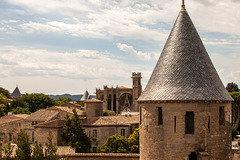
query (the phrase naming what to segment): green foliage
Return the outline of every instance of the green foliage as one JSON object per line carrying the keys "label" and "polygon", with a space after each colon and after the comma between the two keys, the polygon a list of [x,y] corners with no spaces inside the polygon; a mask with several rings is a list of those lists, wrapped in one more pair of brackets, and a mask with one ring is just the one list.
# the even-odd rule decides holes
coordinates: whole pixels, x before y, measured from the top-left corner
{"label": "green foliage", "polygon": [[16,160],[31,160],[31,146],[29,142],[29,138],[27,134],[26,134],[24,130],[21,129],[20,131],[18,143],[17,142],[18,149],[16,151]]}
{"label": "green foliage", "polygon": [[71,98],[62,97],[58,97],[58,99],[56,101],[57,105],[60,105],[65,103],[68,102],[72,101]]}
{"label": "green foliage", "polygon": [[45,159],[43,151],[43,147],[42,144],[41,144],[36,141],[35,142],[32,155],[32,160],[41,160]]}
{"label": "green foliage", "polygon": [[5,116],[7,111],[7,109],[5,108],[7,108],[4,104],[0,104],[0,117]]}
{"label": "green foliage", "polygon": [[84,101],[80,101],[79,104],[79,106],[80,104],[83,108],[85,104]]}
{"label": "green foliage", "polygon": [[53,135],[52,137],[52,133],[50,130],[49,134],[48,139],[47,137],[48,141],[46,144],[45,155],[45,159],[50,160],[58,160],[59,158],[59,156],[57,154],[57,149],[56,144],[54,144],[52,143]]}
{"label": "green foliage", "polygon": [[117,134],[109,137],[108,136],[107,142],[101,147],[100,151],[103,153],[129,153],[129,146],[128,139],[125,137],[121,136]]}
{"label": "green foliage", "polygon": [[234,100],[234,102],[232,102],[232,106],[233,114],[232,112],[233,116],[233,125],[236,130],[238,127],[239,120],[240,116],[239,118],[240,112],[239,114],[240,106],[240,92],[230,92],[230,94]]}
{"label": "green foliage", "polygon": [[129,147],[130,153],[139,153],[139,128],[138,128],[136,129],[135,130],[129,137],[128,140],[129,143]]}
{"label": "green foliage", "polygon": [[0,88],[0,93],[7,97],[9,99],[11,99],[11,96],[9,91],[1,87]]}
{"label": "green foliage", "polygon": [[[11,158],[12,152],[11,143],[9,142],[7,143],[2,146],[2,150],[4,151],[4,155],[3,160],[11,160],[14,158]],[[1,160],[1,156],[0,158]]]}
{"label": "green foliage", "polygon": [[65,122],[63,138],[69,145],[75,149],[75,152],[80,153],[86,153],[90,152],[91,144],[90,138],[89,138],[85,132],[85,129],[82,127],[80,118],[79,117],[75,109],[73,109],[73,113],[74,113],[73,117],[70,119],[68,115],[67,116],[65,120]]}
{"label": "green foliage", "polygon": [[28,107],[31,113],[32,111],[32,113],[38,110],[39,109],[50,107],[56,105],[56,101],[48,96],[43,94],[38,94],[39,93],[35,94],[26,94],[21,97],[21,99],[26,103],[27,109]]}
{"label": "green foliage", "polygon": [[232,82],[230,83],[228,83],[226,88],[228,92],[239,92],[240,91],[237,84]]}
{"label": "green foliage", "polygon": [[28,108],[17,107],[17,108],[12,110],[12,113],[15,114],[31,114],[31,113]]}
{"label": "green foliage", "polygon": [[4,104],[6,107],[8,105],[8,101],[6,96],[1,93],[0,94],[0,104]]}
{"label": "green foliage", "polygon": [[111,110],[103,110],[103,116],[114,116],[115,114],[115,112]]}
{"label": "green foliage", "polygon": [[234,139],[238,133],[236,129],[232,127],[232,140],[234,140]]}
{"label": "green foliage", "polygon": [[11,103],[10,108],[13,109],[20,107],[22,108],[26,108],[27,107],[25,101],[21,98],[19,99],[13,100]]}
{"label": "green foliage", "polygon": [[133,132],[134,133],[130,135],[128,139],[125,137],[121,136],[117,134],[109,137],[107,140],[107,142],[98,150],[103,153],[139,153],[139,128],[138,128]]}

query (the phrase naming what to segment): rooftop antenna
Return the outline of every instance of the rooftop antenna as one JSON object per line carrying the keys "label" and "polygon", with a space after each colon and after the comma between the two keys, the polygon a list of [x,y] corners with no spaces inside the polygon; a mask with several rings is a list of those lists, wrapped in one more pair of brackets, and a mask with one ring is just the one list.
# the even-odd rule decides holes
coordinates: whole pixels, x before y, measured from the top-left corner
{"label": "rooftop antenna", "polygon": [[182,0],[182,6],[181,10],[184,11],[185,11],[185,0]]}

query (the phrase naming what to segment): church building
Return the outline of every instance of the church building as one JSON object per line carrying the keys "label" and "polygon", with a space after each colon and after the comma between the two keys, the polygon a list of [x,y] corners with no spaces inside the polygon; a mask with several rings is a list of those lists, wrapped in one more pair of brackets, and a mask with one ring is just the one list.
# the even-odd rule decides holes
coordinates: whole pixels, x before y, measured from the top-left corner
{"label": "church building", "polygon": [[144,160],[227,160],[231,159],[231,103],[233,100],[222,83],[198,34],[185,8],[184,0],[182,0],[182,6],[179,14],[152,74],[145,89],[138,100],[140,108],[140,159]]}
{"label": "church building", "polygon": [[104,86],[103,90],[99,89],[96,89],[96,98],[103,101],[103,109],[108,110],[113,110],[116,114],[120,114],[122,111],[133,112],[138,112],[139,110],[137,100],[142,92],[141,77],[142,79],[141,74],[139,71],[138,73],[134,72],[132,74],[132,88],[122,87],[124,86],[119,87],[117,86],[116,88],[112,87],[110,88],[106,86]]}

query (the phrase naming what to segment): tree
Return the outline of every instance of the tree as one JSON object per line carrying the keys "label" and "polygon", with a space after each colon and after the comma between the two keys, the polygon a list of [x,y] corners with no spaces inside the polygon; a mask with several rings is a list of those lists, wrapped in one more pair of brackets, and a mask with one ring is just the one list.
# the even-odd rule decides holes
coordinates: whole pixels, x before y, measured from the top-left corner
{"label": "tree", "polygon": [[[11,143],[9,142],[7,143],[2,146],[2,150],[4,151],[4,155],[3,160],[12,160],[13,159],[12,156],[12,152]],[[0,154],[1,158],[0,156],[0,160],[2,157],[2,155]],[[1,149],[0,151],[1,152]]]}
{"label": "tree", "polygon": [[4,104],[6,107],[8,104],[8,100],[6,96],[1,93],[0,94],[0,104]]}
{"label": "tree", "polygon": [[57,154],[57,149],[56,144],[53,144],[52,140],[53,138],[51,130],[49,133],[48,139],[47,137],[48,141],[46,144],[45,155],[45,159],[50,160],[58,160],[59,158],[59,156]]}
{"label": "tree", "polygon": [[0,117],[7,115],[6,114],[6,106],[4,104],[0,104]]}
{"label": "tree", "polygon": [[72,101],[71,98],[61,97],[63,96],[59,97],[58,98],[56,101],[57,105],[60,105],[64,103]]}
{"label": "tree", "polygon": [[16,151],[16,160],[31,160],[31,146],[29,142],[29,138],[27,134],[26,134],[24,130],[21,129],[20,131],[18,143],[17,142],[18,149]]}
{"label": "tree", "polygon": [[240,92],[230,92],[230,94],[234,100],[234,102],[232,102],[232,114],[233,118],[232,122],[233,124],[233,128],[235,128],[237,130],[239,124],[240,118]]}
{"label": "tree", "polygon": [[8,90],[1,87],[0,88],[0,93],[1,93],[9,99],[11,99],[11,96],[9,91]]}
{"label": "tree", "polygon": [[31,114],[31,113],[28,108],[17,107],[17,108],[12,110],[12,113],[15,114]]}
{"label": "tree", "polygon": [[129,137],[129,138],[124,137],[117,134],[109,137],[106,142],[99,150],[103,153],[139,153],[139,128],[137,128]]}
{"label": "tree", "polygon": [[43,151],[43,147],[42,144],[41,144],[36,141],[35,142],[32,155],[32,160],[41,160],[45,159]]}
{"label": "tree", "polygon": [[139,153],[139,128],[135,129],[133,133],[129,136],[128,140],[129,144],[129,147],[130,153]]}
{"label": "tree", "polygon": [[230,83],[228,83],[226,88],[228,92],[239,92],[240,91],[237,84],[232,82]]}
{"label": "tree", "polygon": [[10,108],[13,109],[20,107],[25,108],[27,107],[25,101],[24,100],[20,98],[20,99],[13,100],[10,105]]}
{"label": "tree", "polygon": [[107,142],[101,147],[100,151],[103,153],[129,153],[129,146],[128,139],[125,137],[121,136],[117,134],[109,137],[108,136]]}
{"label": "tree", "polygon": [[111,110],[103,110],[103,116],[114,116],[115,114],[115,112]]}
{"label": "tree", "polygon": [[21,97],[21,99],[26,103],[27,109],[28,107],[31,113],[32,111],[32,113],[38,110],[39,109],[50,107],[56,105],[56,101],[48,96],[43,94],[39,94],[38,93],[34,94],[26,94]]}
{"label": "tree", "polygon": [[91,143],[90,139],[85,132],[85,129],[82,127],[80,118],[79,117],[75,109],[73,109],[73,113],[74,113],[73,117],[70,120],[69,116],[66,117],[65,122],[63,138],[69,145],[75,149],[75,152],[80,153],[86,153],[90,152],[91,144]]}

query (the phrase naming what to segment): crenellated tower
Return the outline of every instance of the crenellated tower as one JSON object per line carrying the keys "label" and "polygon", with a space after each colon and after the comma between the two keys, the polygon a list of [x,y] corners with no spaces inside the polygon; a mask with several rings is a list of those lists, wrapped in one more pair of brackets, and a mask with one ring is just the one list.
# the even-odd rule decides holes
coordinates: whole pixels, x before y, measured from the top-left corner
{"label": "crenellated tower", "polygon": [[134,109],[132,110],[137,111],[139,111],[139,109],[138,105],[137,100],[141,94],[142,90],[141,79],[142,79],[141,74],[141,72],[132,72],[132,78],[131,76],[132,80],[133,96],[133,105]]}

